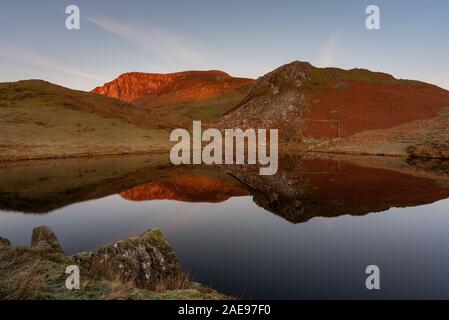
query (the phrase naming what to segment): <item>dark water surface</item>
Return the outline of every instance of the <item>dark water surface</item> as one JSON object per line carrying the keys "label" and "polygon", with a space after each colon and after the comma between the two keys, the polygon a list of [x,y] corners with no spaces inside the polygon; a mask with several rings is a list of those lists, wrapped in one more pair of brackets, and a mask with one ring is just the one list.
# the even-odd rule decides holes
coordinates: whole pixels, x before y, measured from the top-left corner
{"label": "dark water surface", "polygon": [[[195,280],[237,297],[288,299],[311,298],[449,298],[449,196],[449,165],[443,162],[371,157],[296,155],[281,156],[278,175],[259,177],[257,168],[237,166],[227,167],[172,167],[165,156],[148,156],[77,160],[40,161],[4,164],[0,167],[0,235],[9,239],[15,245],[29,245],[33,227],[48,224],[54,229],[67,255],[94,249],[104,244],[140,234],[151,228],[159,228],[168,238],[184,268]],[[365,287],[365,267],[372,264],[379,265],[381,272],[381,291],[368,291]]]}

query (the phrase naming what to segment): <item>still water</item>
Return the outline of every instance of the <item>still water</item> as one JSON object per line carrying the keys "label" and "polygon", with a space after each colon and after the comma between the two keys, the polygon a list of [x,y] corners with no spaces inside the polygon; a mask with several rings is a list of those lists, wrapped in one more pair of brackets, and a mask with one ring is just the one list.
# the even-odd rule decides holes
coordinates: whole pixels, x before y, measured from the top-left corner
{"label": "still water", "polygon": [[[281,157],[278,175],[269,177],[258,176],[256,167],[171,167],[165,156],[108,158],[84,160],[40,161],[3,165],[0,170],[0,235],[9,239],[13,245],[28,245],[33,227],[48,224],[54,229],[66,254],[95,249],[103,244],[138,235],[151,228],[161,229],[173,247],[183,267],[197,281],[237,297],[258,299],[349,298],[449,298],[449,199],[449,172],[443,162],[415,161],[396,158],[290,155]],[[379,266],[381,273],[381,291],[368,291],[365,287],[365,267],[373,264]]]}

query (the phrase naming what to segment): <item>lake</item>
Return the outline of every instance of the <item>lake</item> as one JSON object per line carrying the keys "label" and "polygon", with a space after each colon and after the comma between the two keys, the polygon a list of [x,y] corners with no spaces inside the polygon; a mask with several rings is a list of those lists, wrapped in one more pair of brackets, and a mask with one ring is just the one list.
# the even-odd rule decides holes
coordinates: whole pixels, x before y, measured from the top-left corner
{"label": "lake", "polygon": [[[290,153],[280,156],[278,173],[273,176],[259,176],[257,166],[172,166],[167,155],[133,156],[91,159],[41,160],[0,164],[0,235],[9,239],[13,245],[29,245],[33,227],[46,224],[54,229],[66,254],[95,249],[101,245],[141,234],[152,227],[160,229],[173,247],[183,267],[195,280],[223,292],[240,298],[263,299],[356,298],[376,299],[383,298],[449,298],[449,164],[444,161],[380,157]],[[365,285],[367,265],[376,265],[380,268],[381,290],[367,290]]]}

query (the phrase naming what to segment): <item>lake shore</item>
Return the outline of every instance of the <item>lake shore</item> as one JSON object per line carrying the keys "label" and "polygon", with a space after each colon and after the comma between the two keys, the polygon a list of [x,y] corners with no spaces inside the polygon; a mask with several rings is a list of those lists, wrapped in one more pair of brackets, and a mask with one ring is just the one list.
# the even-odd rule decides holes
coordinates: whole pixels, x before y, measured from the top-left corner
{"label": "lake shore", "polygon": [[[27,247],[12,247],[8,239],[0,237],[0,299],[23,299],[27,300],[56,299],[72,300],[77,299],[116,300],[219,300],[231,298],[210,288],[191,281],[188,275],[182,270],[174,252],[162,233],[156,229],[149,230],[139,237],[131,238],[108,245],[103,246],[91,252],[84,252],[69,256],[65,255],[53,230],[45,226],[40,226],[33,230],[31,245]],[[79,275],[79,280],[72,281],[74,275]]]}

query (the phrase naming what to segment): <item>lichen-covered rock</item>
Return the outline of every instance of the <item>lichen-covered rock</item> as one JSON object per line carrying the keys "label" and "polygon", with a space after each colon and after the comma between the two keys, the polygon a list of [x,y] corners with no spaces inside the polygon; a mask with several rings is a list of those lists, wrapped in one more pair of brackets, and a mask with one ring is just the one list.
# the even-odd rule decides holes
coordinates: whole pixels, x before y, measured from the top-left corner
{"label": "lichen-covered rock", "polygon": [[31,245],[32,247],[36,247],[41,249],[50,251],[63,253],[63,251],[56,236],[54,232],[50,227],[46,226],[40,226],[32,230],[33,231]]}
{"label": "lichen-covered rock", "polygon": [[[93,252],[80,253],[74,256],[65,256],[61,249],[54,233],[49,227],[40,226],[33,231],[32,245],[28,247],[12,247],[7,239],[0,237],[0,300],[64,300],[85,299],[126,300],[209,299],[227,299],[231,298],[210,288],[189,282],[188,278],[182,270],[172,249],[159,230],[150,230],[140,237],[128,239],[112,245],[105,246]],[[80,290],[68,290],[65,285],[67,277],[65,271],[67,266],[76,264],[80,267],[81,286]]]}
{"label": "lichen-covered rock", "polygon": [[109,245],[104,246],[90,253],[81,253],[73,256],[75,262],[87,270],[91,275],[110,280],[115,280],[118,278],[122,281],[131,283],[140,288],[147,288],[151,289],[158,285],[158,283],[175,281],[179,283],[185,281],[186,277],[182,270],[180,265],[173,250],[159,230],[154,229],[146,232],[140,237],[132,238]]}
{"label": "lichen-covered rock", "polygon": [[1,237],[0,238],[0,247],[4,247],[9,246],[11,245],[9,240],[5,238]]}

